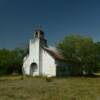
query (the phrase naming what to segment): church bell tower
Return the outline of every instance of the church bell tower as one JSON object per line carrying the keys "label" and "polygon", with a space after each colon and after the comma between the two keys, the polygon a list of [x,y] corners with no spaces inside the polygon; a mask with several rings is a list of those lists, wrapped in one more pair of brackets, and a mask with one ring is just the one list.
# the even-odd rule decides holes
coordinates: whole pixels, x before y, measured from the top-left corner
{"label": "church bell tower", "polygon": [[36,29],[34,33],[34,38],[44,39],[44,33],[42,29]]}
{"label": "church bell tower", "polygon": [[34,61],[37,65],[38,74],[41,75],[42,75],[42,56],[43,48],[46,47],[47,47],[47,40],[45,39],[44,32],[41,27],[42,26],[38,26],[35,30],[33,34],[33,36],[34,36],[32,40],[33,42],[30,43],[30,51],[31,53],[30,54],[33,59],[33,63]]}
{"label": "church bell tower", "polygon": [[38,27],[34,32],[34,37],[35,39],[39,39],[40,41],[40,45],[43,46],[47,46],[47,41],[44,36],[44,32],[40,25]]}

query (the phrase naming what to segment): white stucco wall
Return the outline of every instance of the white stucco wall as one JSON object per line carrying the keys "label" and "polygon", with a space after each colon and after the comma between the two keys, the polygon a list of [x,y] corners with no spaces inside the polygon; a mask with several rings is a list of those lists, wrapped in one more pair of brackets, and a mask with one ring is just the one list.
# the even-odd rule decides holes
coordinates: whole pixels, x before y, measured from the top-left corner
{"label": "white stucco wall", "polygon": [[32,63],[36,63],[38,68],[37,71],[34,72],[33,76],[39,75],[39,39],[35,39],[33,40],[34,39],[30,40],[29,47],[29,55],[24,58],[23,66],[24,72],[26,75],[30,75],[30,66]]}
{"label": "white stucco wall", "polygon": [[24,72],[24,74],[29,75],[30,75],[30,66],[32,63],[36,63],[37,65],[37,69],[33,74],[33,76],[37,76],[41,75],[46,76],[56,76],[56,68],[55,59],[46,51],[41,47],[40,46],[40,39],[36,38],[35,38],[31,40],[30,39],[29,46],[29,55],[24,58],[23,66]]}
{"label": "white stucco wall", "polygon": [[55,60],[48,52],[43,49],[41,50],[42,54],[42,71],[44,76],[56,76],[56,67]]}

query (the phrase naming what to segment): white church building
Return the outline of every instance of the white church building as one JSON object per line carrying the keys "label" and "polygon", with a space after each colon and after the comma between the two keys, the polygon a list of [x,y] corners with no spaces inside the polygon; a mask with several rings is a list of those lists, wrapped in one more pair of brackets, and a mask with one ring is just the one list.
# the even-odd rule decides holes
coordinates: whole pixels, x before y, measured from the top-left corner
{"label": "white church building", "polygon": [[[50,49],[47,43],[47,41],[44,36],[44,32],[40,29],[37,29],[36,31],[35,29],[34,36],[29,42],[29,53],[28,55],[24,57],[22,71],[23,69],[23,73],[24,75],[39,76],[49,76],[53,77],[59,75],[57,74],[61,75],[62,73],[62,71],[59,71],[62,70],[64,70],[63,73],[65,70],[65,74],[69,74],[68,73],[67,71],[66,73],[67,67],[63,67],[62,64],[58,63],[61,62],[63,62],[62,58],[59,53],[55,50],[51,48]],[[60,70],[57,70],[59,69],[59,68],[60,67]]]}

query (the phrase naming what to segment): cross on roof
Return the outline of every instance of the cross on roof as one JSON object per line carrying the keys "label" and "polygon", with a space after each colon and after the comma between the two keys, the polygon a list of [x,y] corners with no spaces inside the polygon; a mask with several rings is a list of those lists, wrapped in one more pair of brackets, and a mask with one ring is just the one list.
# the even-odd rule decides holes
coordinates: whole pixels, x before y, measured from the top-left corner
{"label": "cross on roof", "polygon": [[38,31],[38,30],[42,30],[42,24],[41,26],[40,24],[36,26],[35,30]]}

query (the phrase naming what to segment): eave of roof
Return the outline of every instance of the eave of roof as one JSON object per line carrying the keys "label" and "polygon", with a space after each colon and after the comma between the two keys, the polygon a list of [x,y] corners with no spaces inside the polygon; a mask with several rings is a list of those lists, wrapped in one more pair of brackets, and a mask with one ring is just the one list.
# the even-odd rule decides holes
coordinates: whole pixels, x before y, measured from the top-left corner
{"label": "eave of roof", "polygon": [[44,46],[44,51],[45,49],[48,53],[49,51],[49,55],[50,53],[52,57],[56,59],[63,60],[63,57],[57,52],[49,48],[45,47]]}

